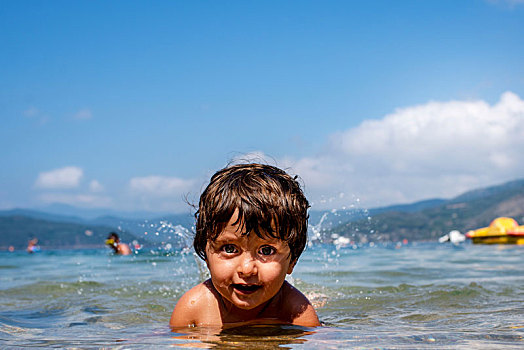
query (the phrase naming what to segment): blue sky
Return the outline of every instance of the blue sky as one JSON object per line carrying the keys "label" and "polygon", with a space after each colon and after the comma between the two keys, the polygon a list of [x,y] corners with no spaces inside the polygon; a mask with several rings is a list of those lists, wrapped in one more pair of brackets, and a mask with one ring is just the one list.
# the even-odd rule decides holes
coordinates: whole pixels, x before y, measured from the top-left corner
{"label": "blue sky", "polygon": [[136,1],[0,1],[0,158],[0,210],[18,207],[42,208],[55,202],[83,207],[177,212],[187,210],[183,195],[196,198],[211,174],[233,159],[255,156],[300,175],[314,208],[371,207],[437,197],[449,197],[477,187],[524,177],[524,1],[515,1]]}

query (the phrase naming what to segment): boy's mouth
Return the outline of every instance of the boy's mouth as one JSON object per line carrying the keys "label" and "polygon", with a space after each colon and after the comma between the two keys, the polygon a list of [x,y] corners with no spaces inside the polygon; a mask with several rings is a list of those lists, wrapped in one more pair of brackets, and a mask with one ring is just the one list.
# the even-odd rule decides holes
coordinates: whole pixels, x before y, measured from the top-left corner
{"label": "boy's mouth", "polygon": [[232,284],[232,285],[235,290],[236,291],[241,294],[251,294],[255,292],[261,288],[262,287],[261,285],[251,284]]}

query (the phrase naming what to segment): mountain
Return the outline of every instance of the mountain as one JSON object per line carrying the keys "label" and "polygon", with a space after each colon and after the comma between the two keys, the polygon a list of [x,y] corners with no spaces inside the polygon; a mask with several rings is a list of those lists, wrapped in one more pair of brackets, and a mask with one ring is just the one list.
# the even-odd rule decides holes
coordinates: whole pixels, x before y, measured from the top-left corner
{"label": "mountain", "polygon": [[[361,209],[321,211],[310,211],[311,234],[316,235],[324,242],[328,242],[339,236],[344,236],[356,242],[379,241],[399,241],[405,239],[410,241],[433,240],[455,229],[464,233],[468,230],[486,226],[495,218],[501,216],[513,217],[520,223],[524,223],[524,178],[496,186],[473,190],[451,199],[433,199],[407,204],[368,209]],[[0,249],[5,249],[9,246],[24,247],[30,238],[38,237],[42,246],[67,248],[85,246],[102,246],[108,232],[117,231],[125,243],[136,239],[139,243],[157,247],[166,247],[168,243],[171,247],[191,245],[194,217],[190,212],[170,215],[149,213],[144,217],[119,217],[113,212],[97,211],[101,216],[92,217],[95,211],[84,212],[80,209],[67,206],[64,212],[48,212],[24,209],[16,209],[0,211]]]}
{"label": "mountain", "polygon": [[79,217],[60,214],[55,214],[41,211],[37,210],[16,208],[17,209],[13,209],[0,211],[0,217],[17,216],[22,216],[49,221],[65,222],[76,223],[85,223],[89,221]]}
{"label": "mountain", "polygon": [[[333,233],[347,237],[357,242],[364,241],[399,241],[405,239],[412,241],[427,240],[434,240],[452,230],[458,230],[464,233],[469,230],[488,226],[493,219],[500,216],[506,216],[514,218],[520,223],[524,223],[524,179],[509,182],[501,185],[488,187],[467,192],[452,199],[433,203],[438,205],[426,207],[421,206],[419,210],[407,211],[392,207],[377,213],[367,218],[346,222],[330,230]],[[416,207],[416,203],[411,208]]]}
{"label": "mountain", "polygon": [[144,227],[153,225],[154,226],[159,224],[162,222],[167,222],[173,225],[180,225],[187,228],[191,228],[194,224],[194,216],[189,213],[185,214],[176,214],[160,216],[160,215],[147,219],[129,219],[113,216],[102,216],[89,221],[90,223],[97,224],[116,226],[129,231],[137,233],[144,231]]}
{"label": "mountain", "polygon": [[325,231],[329,231],[340,225],[351,222],[367,219],[375,216],[381,213],[390,212],[412,213],[427,209],[436,207],[448,201],[447,200],[441,199],[430,199],[408,204],[394,205],[369,209],[357,208],[346,210],[315,211],[315,210],[310,211],[309,224],[315,228]]}
{"label": "mountain", "polygon": [[102,247],[108,233],[114,231],[118,233],[124,243],[135,240],[147,246],[160,247],[168,243],[172,246],[188,246],[191,234],[187,228],[191,228],[194,222],[194,218],[190,213],[159,216],[148,219],[131,219],[107,215],[90,219],[78,216],[62,215],[34,210],[22,209],[0,210],[0,250],[13,246],[18,249],[26,246],[29,239],[37,237],[42,247],[51,248]]}
{"label": "mountain", "polygon": [[169,215],[169,213],[163,213],[144,211],[120,211],[104,208],[80,208],[65,204],[55,203],[45,207],[39,208],[38,211],[61,216],[77,217],[86,220],[93,220],[99,217],[108,216],[118,217],[128,219],[149,219],[161,216]]}
{"label": "mountain", "polygon": [[[67,248],[90,247],[103,247],[106,238],[109,232],[113,231],[117,231],[115,227],[98,225],[80,224],[69,222],[58,222],[18,215],[4,216],[0,216],[0,249],[6,249],[10,246],[20,249],[25,248],[29,239],[38,238],[38,244],[44,248]],[[119,235],[123,241],[128,241],[137,238],[129,233],[123,233]]]}

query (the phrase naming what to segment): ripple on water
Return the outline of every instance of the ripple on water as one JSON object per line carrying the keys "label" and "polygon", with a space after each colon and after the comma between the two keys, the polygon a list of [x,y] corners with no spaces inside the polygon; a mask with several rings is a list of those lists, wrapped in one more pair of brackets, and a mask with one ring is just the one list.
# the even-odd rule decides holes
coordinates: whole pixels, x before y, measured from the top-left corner
{"label": "ripple on water", "polygon": [[524,328],[523,314],[524,282],[522,249],[499,250],[495,247],[464,246],[460,250],[449,246],[429,245],[396,249],[370,248],[353,250],[317,250],[314,246],[305,252],[289,280],[314,303],[324,326],[302,334],[295,330],[264,328],[217,333],[213,341],[175,338],[180,334],[168,332],[167,322],[177,299],[200,280],[198,267],[192,255],[139,254],[132,257],[116,257],[106,253],[58,252],[48,255],[44,252],[37,256],[9,255],[1,262],[0,319],[1,347],[21,348],[38,346],[64,348],[129,348],[168,347],[174,345],[206,345],[218,348],[245,347],[330,348],[454,348],[522,348]]}
{"label": "ripple on water", "polygon": [[47,307],[47,308],[34,309],[4,310],[0,311],[0,320],[2,324],[13,327],[26,328],[51,328],[62,320],[65,316],[66,312],[66,308],[55,307],[51,308]]}
{"label": "ripple on water", "polygon": [[9,269],[14,269],[18,268],[17,266],[13,265],[0,265],[0,270]]}

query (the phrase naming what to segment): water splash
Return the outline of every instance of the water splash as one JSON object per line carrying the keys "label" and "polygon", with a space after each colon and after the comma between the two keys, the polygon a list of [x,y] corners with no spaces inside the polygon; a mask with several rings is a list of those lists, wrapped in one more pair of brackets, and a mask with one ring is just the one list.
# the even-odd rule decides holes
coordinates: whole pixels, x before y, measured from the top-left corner
{"label": "water splash", "polygon": [[179,224],[175,224],[167,220],[161,220],[156,223],[154,222],[144,222],[144,231],[144,235],[148,235],[150,236],[149,240],[158,243],[157,250],[169,255],[172,254],[192,255],[199,271],[200,281],[202,282],[210,277],[207,267],[200,258],[193,250],[194,226],[189,229]]}
{"label": "water splash", "polygon": [[324,235],[324,230],[322,226],[324,223],[328,215],[326,211],[322,216],[319,222],[315,225],[308,224],[308,236],[309,240],[308,242],[308,246],[312,246],[316,243],[323,243]]}
{"label": "water splash", "polygon": [[[308,248],[318,244],[333,244],[337,250],[343,247],[351,246],[355,249],[360,245],[369,243],[369,237],[375,233],[373,220],[368,209],[359,207],[361,199],[353,197],[353,203],[347,206],[343,206],[339,209],[335,209],[318,211],[313,209],[310,213],[311,218],[308,228]],[[337,198],[344,198],[343,194],[339,194]],[[326,199],[321,203],[331,201]],[[318,220],[317,224],[313,224],[316,220]]]}

